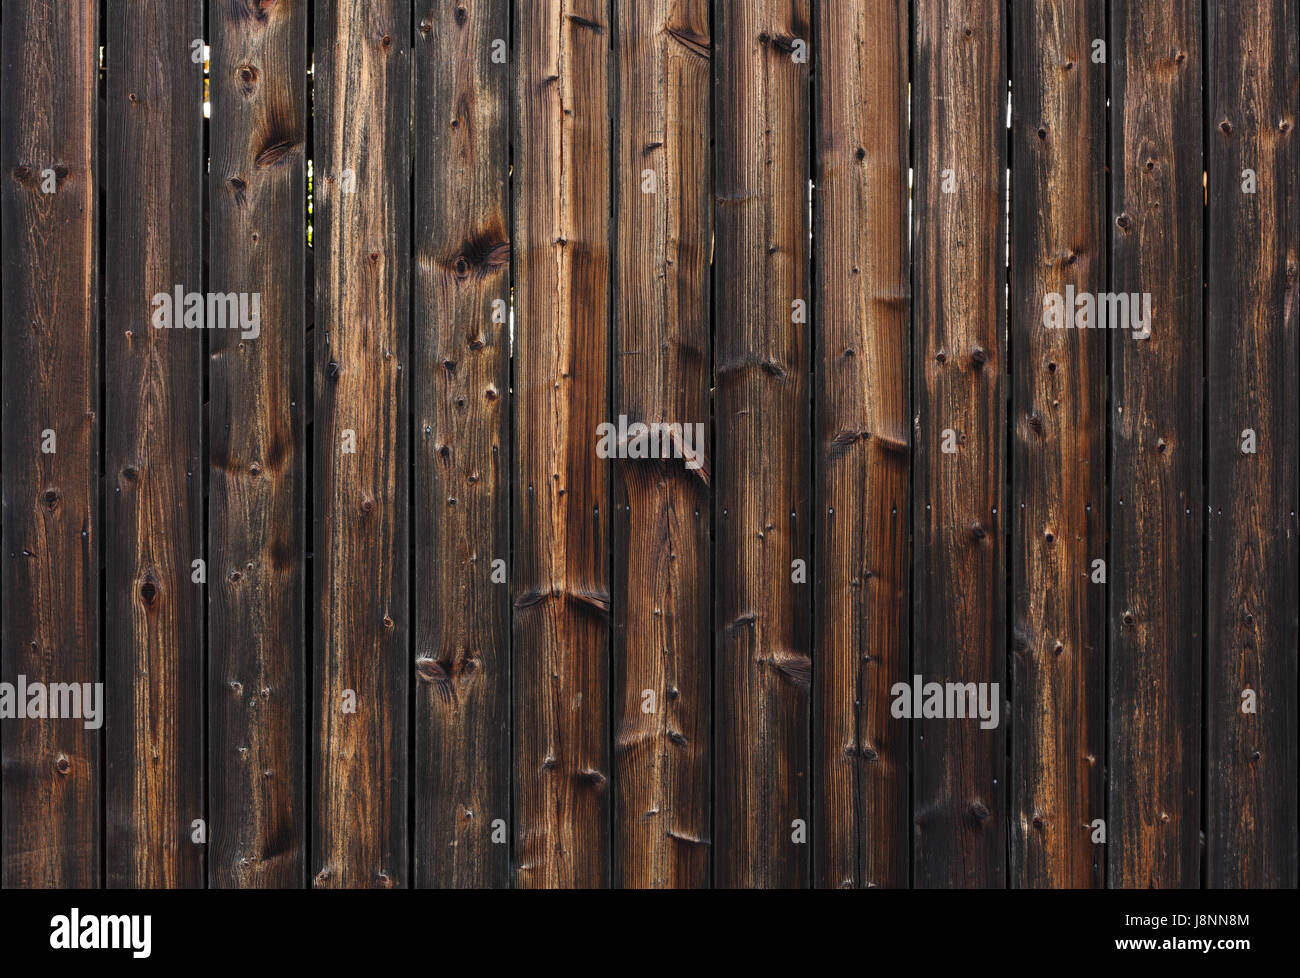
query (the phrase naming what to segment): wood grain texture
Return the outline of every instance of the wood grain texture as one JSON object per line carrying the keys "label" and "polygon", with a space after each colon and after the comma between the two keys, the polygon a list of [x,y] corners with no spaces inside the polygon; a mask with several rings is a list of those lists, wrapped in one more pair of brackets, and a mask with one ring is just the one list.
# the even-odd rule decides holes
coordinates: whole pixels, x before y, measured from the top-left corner
{"label": "wood grain texture", "polygon": [[[1216,887],[1295,887],[1297,883],[1297,610],[1298,606],[1297,491],[1298,316],[1297,295],[1300,259],[1300,168],[1295,135],[1298,111],[1297,4],[1284,0],[1244,5],[1209,3],[1206,28],[1208,197],[1207,307],[1207,552],[1205,885]],[[1255,432],[1256,452],[1244,454],[1241,441],[1247,428]],[[1243,690],[1256,695],[1256,713],[1243,712]],[[1255,193],[1243,193],[1246,169],[1255,171]]]}
{"label": "wood grain texture", "polygon": [[[410,680],[408,593],[409,424],[405,366],[409,344],[411,3],[407,0],[323,0],[315,5],[314,79],[315,427],[314,576],[315,599],[312,870],[317,887],[398,887],[408,885],[408,728]],[[355,712],[347,712],[347,691],[355,695]]]}
{"label": "wood grain texture", "polygon": [[[916,148],[914,190],[914,368],[917,414],[914,506],[913,671],[924,683],[1005,683],[1004,481],[1005,477],[1005,244],[1006,84],[1003,5],[989,0],[917,0],[914,9],[913,133]],[[970,719],[913,721],[913,882],[918,886],[1002,886],[1006,871],[1005,724],[989,730]],[[955,452],[944,452],[945,431],[951,431]]]}
{"label": "wood grain texture", "polygon": [[815,777],[813,847],[815,885],[825,887],[906,886],[909,878],[908,726],[890,715],[892,685],[909,679],[910,283],[908,208],[908,114],[909,8],[902,0],[856,0],[815,10],[817,166],[814,197],[817,379],[816,393],[817,503],[816,659],[813,678]]}
{"label": "wood grain texture", "polygon": [[[620,459],[614,463],[614,563],[615,781],[614,884],[621,887],[708,887],[710,878],[711,518],[707,447],[691,441],[694,470],[682,459]],[[614,169],[617,248],[614,275],[615,419],[626,416],[628,424],[702,425],[706,440],[710,419],[711,358],[709,261],[712,227],[710,130],[710,42],[708,0],[620,0],[617,7],[617,158]]]}
{"label": "wood grain texture", "polygon": [[[802,887],[809,883],[808,845],[795,842],[796,820],[811,826],[809,771],[811,652],[811,580],[809,323],[795,321],[795,301],[808,305],[809,65],[795,56],[812,41],[807,1],[758,0],[743,4],[714,4],[715,54],[716,388],[715,790],[714,883],[721,887]],[[795,560],[804,561],[803,583],[795,583]]]}
{"label": "wood grain texture", "polygon": [[1106,66],[1092,61],[1092,40],[1105,36],[1105,8],[1101,0],[1066,5],[1038,0],[1013,6],[1012,287],[1011,523],[1013,582],[1012,682],[1017,720],[1011,727],[1010,882],[1017,887],[1094,887],[1103,884],[1104,848],[1092,842],[1092,820],[1104,817],[1106,585],[1093,579],[1093,560],[1106,558],[1106,407],[1107,333],[1096,330],[1049,329],[1044,326],[1045,295],[1106,292],[1108,253],[1106,179]]}
{"label": "wood grain texture", "polygon": [[[4,0],[0,15],[0,886],[151,887],[1293,887],[1300,883],[1300,664],[1300,201],[1298,0],[833,0]],[[104,724],[7,718],[19,680],[105,683]],[[1150,295],[1151,338],[1125,328],[1048,328],[1045,295]],[[259,330],[154,327],[155,295],[257,295]],[[913,683],[997,684],[999,721],[902,717],[898,688]],[[601,424],[704,425],[698,455],[639,459],[635,431],[604,452]]]}
{"label": "wood grain texture", "polygon": [[[0,412],[0,467],[3,473],[3,560],[0,570],[4,606],[0,679],[7,683],[94,683],[100,680],[99,400],[100,356],[96,130],[98,62],[98,4],[90,2],[63,9],[33,0],[5,4],[0,67],[0,247],[3,266],[3,406]],[[5,719],[3,734],[2,884],[6,887],[90,887],[100,885],[101,736],[78,719]],[[54,434],[53,452],[42,451],[46,431]]]}
{"label": "wood grain texture", "polygon": [[1202,284],[1201,5],[1187,0],[1161,5],[1158,18],[1148,3],[1117,0],[1111,13],[1112,113],[1112,292],[1151,293],[1150,339],[1134,340],[1132,330],[1114,330],[1112,337],[1112,438],[1109,684],[1108,884],[1117,887],[1195,887],[1199,883],[1202,505]]}
{"label": "wood grain texture", "polygon": [[304,476],[303,418],[306,86],[307,0],[290,0],[268,7],[250,0],[210,5],[210,230],[209,285],[211,292],[259,294],[259,331],[213,330],[210,335],[209,656],[210,885],[217,887],[289,887],[305,885],[305,843]]}
{"label": "wood grain texture", "polygon": [[423,0],[416,7],[415,61],[414,344],[415,493],[414,497],[416,706],[415,761],[416,886],[506,886],[510,879],[509,832],[493,836],[496,819],[510,825],[510,600],[507,573],[510,556],[510,335],[506,312],[510,296],[508,210],[510,66],[491,61],[492,43],[509,38],[509,0],[480,0],[455,5]]}
{"label": "wood grain texture", "polygon": [[610,883],[610,691],[609,465],[596,454],[597,429],[609,408],[610,149],[608,81],[611,16],[607,0],[515,0],[514,267],[516,296],[513,627],[515,853],[516,884],[522,887],[595,887]]}
{"label": "wood grain texture", "polygon": [[107,883],[110,887],[203,887],[204,847],[192,841],[192,821],[204,817],[204,587],[192,579],[192,562],[203,557],[203,330],[153,327],[153,297],[181,286],[186,293],[202,293],[203,65],[191,60],[192,42],[205,34],[201,0],[109,0],[107,14],[108,85],[105,214],[106,227],[105,448],[106,679]]}

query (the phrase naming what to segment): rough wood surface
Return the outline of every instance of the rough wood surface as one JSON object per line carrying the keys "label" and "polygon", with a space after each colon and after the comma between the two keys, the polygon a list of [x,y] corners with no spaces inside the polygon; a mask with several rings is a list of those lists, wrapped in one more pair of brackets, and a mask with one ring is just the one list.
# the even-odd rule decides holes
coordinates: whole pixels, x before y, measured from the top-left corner
{"label": "rough wood surface", "polygon": [[510,556],[510,339],[507,309],[510,297],[509,177],[509,65],[492,61],[492,44],[509,38],[509,0],[482,0],[457,4],[420,0],[416,9],[415,43],[413,334],[415,621],[415,881],[417,886],[505,886],[510,880],[510,603],[508,579]]}
{"label": "rough wood surface", "polygon": [[[1205,885],[1215,887],[1295,887],[1297,883],[1297,638],[1298,634],[1297,453],[1300,449],[1297,328],[1300,324],[1300,165],[1295,136],[1300,96],[1296,39],[1300,34],[1297,4],[1284,0],[1239,5],[1212,4],[1206,29],[1208,198],[1207,307],[1207,596]],[[1243,453],[1241,440],[1248,429],[1256,433],[1255,453]],[[1243,690],[1254,692],[1256,713],[1243,712]],[[1245,194],[1246,170],[1253,170],[1254,192]]]}
{"label": "rough wood surface", "polygon": [[626,887],[701,887],[710,880],[711,510],[707,442],[710,420],[709,250],[712,233],[709,10],[706,0],[619,0],[617,11],[617,157],[614,163],[616,230],[614,342],[615,419],[625,415],[628,424],[702,424],[706,441],[687,469],[686,459],[620,459],[614,463],[615,754],[614,883]]}
{"label": "rough wood surface", "polygon": [[808,2],[760,2],[715,5],[715,379],[715,790],[714,883],[723,887],[805,887],[809,880],[809,846],[796,833],[811,825],[809,774],[812,579],[810,474],[809,319],[797,321],[796,301],[808,307],[809,69],[806,54],[812,37]]}
{"label": "rough wood surface", "polygon": [[1106,583],[1095,579],[1094,560],[1106,560],[1106,401],[1107,339],[1105,331],[1044,328],[1044,296],[1107,291],[1106,66],[1092,61],[1092,40],[1105,36],[1105,5],[1099,0],[1063,5],[1044,0],[1013,5],[1012,245],[1016,259],[1012,266],[1011,524],[1013,578],[1011,651],[1016,720],[1011,726],[1010,883],[1022,887],[1093,887],[1103,883],[1104,846],[1093,843],[1093,819],[1104,818]]}
{"label": "rough wood surface", "polygon": [[596,455],[597,427],[608,418],[610,146],[608,84],[611,13],[607,0],[516,0],[514,177],[515,379],[513,633],[515,852],[515,882],[522,887],[593,887],[610,882],[610,691],[609,463]]}
{"label": "rough wood surface", "polygon": [[814,691],[815,820],[813,830],[814,884],[825,887],[906,886],[909,878],[909,727],[890,715],[891,686],[909,678],[910,283],[908,209],[908,112],[909,8],[899,0],[855,0],[815,10],[816,161],[814,210],[815,313],[817,362],[816,411],[817,562]]}
{"label": "rough wood surface", "polygon": [[[3,473],[2,649],[0,680],[9,683],[93,683],[100,680],[100,539],[99,502],[100,430],[99,223],[96,204],[97,154],[98,7],[93,1],[62,8],[33,0],[5,3],[0,64],[0,246],[3,256],[3,407],[0,413],[0,467]],[[101,735],[76,718],[42,721],[4,720],[0,882],[6,887],[90,887],[100,883]],[[42,451],[47,431],[54,433],[53,452]]]}
{"label": "rough wood surface", "polygon": [[[1297,0],[1147,0],[97,0],[71,4],[5,0],[0,18],[0,885],[143,887],[1295,887],[1300,540],[1300,170],[1294,158],[1300,75]],[[1043,297],[1072,291],[1151,297],[1151,338],[1125,328],[1046,329]],[[154,327],[155,294],[258,295],[259,332]],[[12,714],[19,681],[104,681],[103,728]],[[996,695],[999,716],[909,717],[916,681]],[[706,434],[644,459],[632,424],[703,425]]]}
{"label": "rough wood surface", "polygon": [[209,339],[209,657],[210,885],[217,887],[291,887],[305,884],[305,749],[303,388],[307,25],[307,0],[286,0],[258,15],[258,3],[212,4],[209,11],[210,50],[209,287],[212,292],[258,293],[261,320],[256,337],[232,330],[212,330]]}
{"label": "rough wood surface", "polygon": [[314,792],[311,870],[317,887],[395,887],[408,885],[408,700],[413,667],[409,654],[408,580],[409,436],[406,367],[409,343],[411,3],[407,0],[321,0],[315,5],[314,88],[315,415],[314,554],[315,617],[312,785]]}
{"label": "rough wood surface", "polygon": [[204,586],[193,579],[192,561],[206,558],[203,536],[203,330],[154,327],[152,297],[182,286],[185,293],[202,293],[203,65],[192,60],[192,43],[205,35],[201,0],[107,0],[107,50],[114,52],[107,75],[107,150],[105,158],[106,285],[105,388],[105,744],[107,792],[107,885],[111,887],[203,887],[205,847],[194,841],[194,819],[204,819]]}
{"label": "rough wood surface", "polygon": [[[913,601],[913,673],[926,683],[997,683],[1005,700],[1004,480],[1005,476],[1005,251],[1006,75],[1004,65],[1004,6],[991,0],[917,0],[914,6],[913,136],[916,152],[914,167],[914,370],[916,397]],[[1002,886],[1006,878],[1005,723],[988,730],[969,720],[913,720],[913,880],[916,886]]]}
{"label": "rough wood surface", "polygon": [[1199,885],[1201,752],[1203,436],[1201,4],[1186,0],[1164,4],[1156,18],[1149,5],[1131,0],[1116,0],[1111,12],[1111,190],[1112,292],[1151,293],[1150,338],[1134,340],[1133,330],[1111,329],[1112,380],[1109,599],[1109,686],[1108,885],[1121,888],[1192,887]]}

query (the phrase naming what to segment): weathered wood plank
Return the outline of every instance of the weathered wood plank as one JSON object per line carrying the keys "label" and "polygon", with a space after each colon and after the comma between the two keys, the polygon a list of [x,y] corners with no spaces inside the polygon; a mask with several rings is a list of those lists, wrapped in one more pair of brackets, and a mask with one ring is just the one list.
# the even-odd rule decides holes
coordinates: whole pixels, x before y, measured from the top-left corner
{"label": "weathered wood plank", "polygon": [[614,181],[616,198],[615,321],[615,419],[625,416],[628,425],[682,424],[681,446],[699,453],[691,458],[620,459],[614,463],[615,757],[614,883],[622,887],[708,887],[710,878],[711,510],[706,442],[710,416],[710,246],[712,233],[709,10],[707,0],[620,0],[617,11],[618,149]]}
{"label": "weathered wood plank", "polygon": [[[0,68],[0,246],[3,256],[3,406],[0,421],[0,469],[3,473],[3,622],[0,679],[8,683],[97,683],[100,679],[99,369],[100,356],[96,129],[99,67],[98,6],[92,2],[61,8],[33,0],[5,3]],[[101,883],[101,735],[80,719],[5,719],[3,737],[2,883],[6,887],[93,887]]]}
{"label": "weathered wood plank", "polygon": [[909,12],[906,0],[856,0],[815,10],[817,165],[814,199],[817,379],[816,397],[817,579],[813,718],[815,759],[813,847],[815,885],[827,887],[907,886],[910,868],[908,727],[890,715],[892,686],[909,678],[910,282],[908,210],[908,108]]}
{"label": "weathered wood plank", "polygon": [[194,819],[204,818],[204,588],[193,579],[192,561],[203,558],[202,329],[183,328],[179,310],[173,310],[173,329],[152,326],[156,294],[202,293],[203,66],[192,59],[193,44],[204,36],[201,0],[108,0],[107,145],[105,164],[105,377],[105,473],[107,885],[121,887],[201,887],[204,883],[204,849],[192,837]]}
{"label": "weathered wood plank", "polygon": [[795,887],[809,884],[808,846],[797,841],[797,823],[811,825],[809,783],[811,647],[811,548],[808,252],[810,19],[807,0],[758,0],[746,4],[715,3],[716,218],[716,408],[715,773],[714,884],[725,887]]}
{"label": "weathered wood plank", "polygon": [[1011,501],[1013,585],[1012,683],[1017,713],[1011,728],[1010,880],[1017,887],[1086,887],[1102,885],[1104,847],[1092,843],[1093,819],[1104,818],[1106,589],[1104,574],[1095,580],[1093,560],[1106,560],[1106,332],[1044,328],[1045,296],[1106,292],[1108,250],[1106,180],[1106,65],[1093,60],[1093,40],[1106,36],[1103,0],[1063,5],[1044,0],[1013,5],[1012,247],[1016,258],[1011,279],[1012,413]]}
{"label": "weathered wood plank", "polygon": [[209,287],[212,292],[258,294],[260,319],[256,330],[214,330],[210,333],[209,656],[210,886],[292,887],[305,884],[305,744],[303,407],[307,0],[290,0],[268,7],[251,1],[210,5],[210,232]]}
{"label": "weathered wood plank", "polygon": [[515,172],[514,182],[516,314],[515,399],[514,573],[515,835],[516,882],[522,886],[570,887],[607,885],[610,878],[609,767],[609,464],[596,455],[597,428],[608,414],[609,192],[610,132],[607,78],[611,22],[606,0],[516,0]]}
{"label": "weathered wood plank", "polygon": [[408,744],[410,679],[408,597],[409,424],[406,371],[409,341],[411,0],[320,0],[315,4],[314,91],[315,412],[314,417],[314,642],[312,868],[317,887],[398,887],[408,885]]}
{"label": "weathered wood plank", "polygon": [[1108,885],[1125,888],[1194,887],[1199,884],[1201,747],[1203,426],[1201,5],[1193,0],[1176,0],[1158,7],[1135,0],[1116,0],[1111,11],[1112,292],[1150,294],[1150,336],[1136,341],[1132,329],[1111,330],[1112,432],[1109,682]]}
{"label": "weathered wood plank", "polygon": [[[914,6],[913,128],[916,151],[914,189],[914,368],[917,414],[914,508],[913,673],[926,683],[998,684],[1001,696],[1005,673],[1004,493],[1006,424],[1004,388],[1006,91],[1004,5],[993,0],[917,0]],[[913,720],[914,881],[917,886],[1001,886],[1006,879],[1005,722],[987,730],[970,718]]]}
{"label": "weathered wood plank", "polygon": [[[1207,24],[1208,278],[1207,551],[1206,885],[1217,887],[1295,887],[1297,883],[1297,610],[1300,606],[1296,517],[1298,465],[1297,265],[1300,260],[1300,160],[1296,152],[1298,7],[1294,0],[1270,0],[1251,4],[1210,3]],[[1243,694],[1248,688],[1256,698],[1255,712],[1245,712]],[[1242,451],[1245,432],[1254,432],[1254,453]]]}
{"label": "weathered wood plank", "polygon": [[413,399],[415,418],[414,498],[416,707],[415,754],[416,886],[509,886],[510,878],[509,830],[510,812],[510,600],[507,574],[510,557],[510,339],[507,312],[510,295],[510,248],[508,207],[510,65],[493,60],[493,43],[509,41],[509,0],[454,4],[422,0],[417,4],[415,44],[414,354]]}

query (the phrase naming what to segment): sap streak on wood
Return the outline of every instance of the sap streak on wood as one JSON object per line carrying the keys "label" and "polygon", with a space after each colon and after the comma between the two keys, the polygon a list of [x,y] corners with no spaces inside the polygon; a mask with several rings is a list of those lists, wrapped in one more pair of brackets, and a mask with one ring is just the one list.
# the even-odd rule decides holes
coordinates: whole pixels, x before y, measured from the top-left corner
{"label": "sap streak on wood", "polygon": [[1085,887],[1101,885],[1104,847],[1092,843],[1092,820],[1104,817],[1105,583],[1092,583],[1092,560],[1105,558],[1105,417],[1106,333],[1049,329],[1043,326],[1044,296],[1074,287],[1080,294],[1105,292],[1108,250],[1105,151],[1106,66],[1092,61],[1092,41],[1105,35],[1103,0],[1061,5],[1050,0],[1034,0],[1013,6],[1013,249],[1017,259],[1012,280],[1012,398],[1013,686],[1016,698],[1015,722],[1011,723],[1011,882],[1018,887]]}
{"label": "sap streak on wood", "polygon": [[[1252,4],[1211,4],[1207,27],[1209,222],[1208,280],[1207,587],[1206,885],[1214,887],[1295,887],[1297,883],[1297,453],[1300,443],[1297,427],[1297,290],[1300,279],[1300,159],[1297,154],[1297,5],[1291,0],[1262,0]],[[1242,453],[1242,435],[1248,428],[1255,432],[1256,453]],[[1243,691],[1250,688],[1257,698],[1255,713],[1242,712]],[[1244,170],[1255,171],[1255,193],[1243,193]]]}
{"label": "sap streak on wood", "polygon": [[[708,887],[710,857],[710,500],[707,450],[693,472],[680,460],[622,460],[615,462],[615,786],[614,883],[626,887]],[[707,0],[619,0],[617,21],[618,147],[614,184],[617,197],[617,253],[615,265],[615,417],[625,415],[630,423],[709,424],[710,388],[709,256],[711,219],[709,10]]]}
{"label": "sap streak on wood", "polygon": [[855,0],[819,7],[815,17],[817,157],[815,227],[817,362],[817,632],[813,711],[815,768],[813,847],[815,886],[906,886],[909,874],[908,726],[890,714],[892,684],[908,679],[910,300],[908,245],[908,4],[899,0]]}
{"label": "sap streak on wood", "polygon": [[510,822],[510,598],[507,580],[493,581],[495,560],[509,562],[509,332],[508,135],[510,67],[490,60],[493,40],[508,38],[509,0],[446,3],[422,0],[416,6],[415,60],[414,339],[415,502],[414,523],[416,617],[415,882],[417,886],[509,886],[509,831],[493,843],[494,821]]}
{"label": "sap streak on wood", "polygon": [[808,776],[812,582],[793,583],[795,560],[811,563],[809,349],[809,322],[795,322],[795,301],[809,304],[808,253],[809,134],[808,63],[795,57],[811,43],[808,2],[715,3],[716,218],[716,402],[715,781],[714,883],[724,887],[797,887],[809,884],[809,848],[792,839],[794,821],[812,825]]}
{"label": "sap streak on wood", "polygon": [[[913,670],[925,682],[996,683],[1005,697],[1003,510],[1005,425],[1004,354],[1006,75],[1004,68],[1004,5],[993,0],[917,0],[914,9],[913,137],[915,147],[915,384],[918,398],[914,506]],[[999,728],[983,729],[975,719],[913,720],[914,881],[917,886],[1001,886],[1005,879],[1005,715]],[[954,454],[942,451],[945,430],[957,440]],[[951,193],[944,191],[945,171],[949,171]]]}
{"label": "sap streak on wood", "polygon": [[[412,668],[408,653],[408,419],[405,364],[409,340],[408,274],[410,250],[409,193],[411,6],[409,0],[380,0],[368,3],[323,0],[315,5],[314,141],[316,304],[315,308],[314,583],[315,601],[312,870],[316,887],[392,887],[408,885],[408,696]],[[355,712],[344,711],[347,691],[355,694]]]}
{"label": "sap streak on wood", "polygon": [[204,847],[192,841],[192,820],[204,817],[204,587],[192,581],[192,561],[204,556],[202,419],[203,335],[198,329],[163,329],[152,326],[152,297],[180,286],[188,293],[202,290],[203,68],[191,59],[191,42],[205,33],[201,0],[108,0],[107,43],[111,61],[107,74],[105,423],[106,671],[107,886],[114,887],[201,887],[204,883]]}
{"label": "sap streak on wood", "polygon": [[[91,1],[64,8],[33,0],[5,3],[0,76],[0,246],[3,250],[3,408],[0,431],[3,478],[3,650],[0,680],[9,683],[93,683],[99,681],[99,350],[96,193],[97,5]],[[3,789],[2,880],[5,887],[92,887],[100,884],[101,735],[77,719],[8,719],[3,728]],[[44,431],[54,431],[54,453],[41,451]]]}
{"label": "sap streak on wood", "polygon": [[1149,4],[1117,0],[1111,13],[1112,113],[1112,291],[1151,294],[1150,339],[1134,340],[1132,330],[1112,330],[1112,437],[1109,688],[1108,885],[1125,888],[1197,887],[1200,877],[1202,498],[1202,247],[1201,4],[1186,0],[1162,4],[1157,17]]}
{"label": "sap streak on wood", "polygon": [[261,324],[255,339],[227,329],[210,333],[209,648],[210,791],[209,880],[213,887],[289,887],[305,885],[305,744],[303,411],[306,81],[307,0],[285,0],[266,9],[252,1],[210,5],[210,291],[260,294]]}
{"label": "sap streak on wood", "polygon": [[611,20],[606,0],[516,0],[514,189],[516,302],[513,670],[516,883],[530,887],[589,887],[607,885],[610,879],[609,767],[609,464],[596,455],[597,429],[608,411],[609,193],[610,132],[607,81]]}

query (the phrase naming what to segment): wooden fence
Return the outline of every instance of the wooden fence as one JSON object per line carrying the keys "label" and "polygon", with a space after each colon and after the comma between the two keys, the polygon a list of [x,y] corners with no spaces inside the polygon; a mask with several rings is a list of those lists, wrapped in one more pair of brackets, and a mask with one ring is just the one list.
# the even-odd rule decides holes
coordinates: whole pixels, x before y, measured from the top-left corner
{"label": "wooden fence", "polygon": [[3,882],[5,886],[1258,887],[1297,885],[1298,325],[1297,0],[76,0],[3,0],[0,90],[3,355]]}

